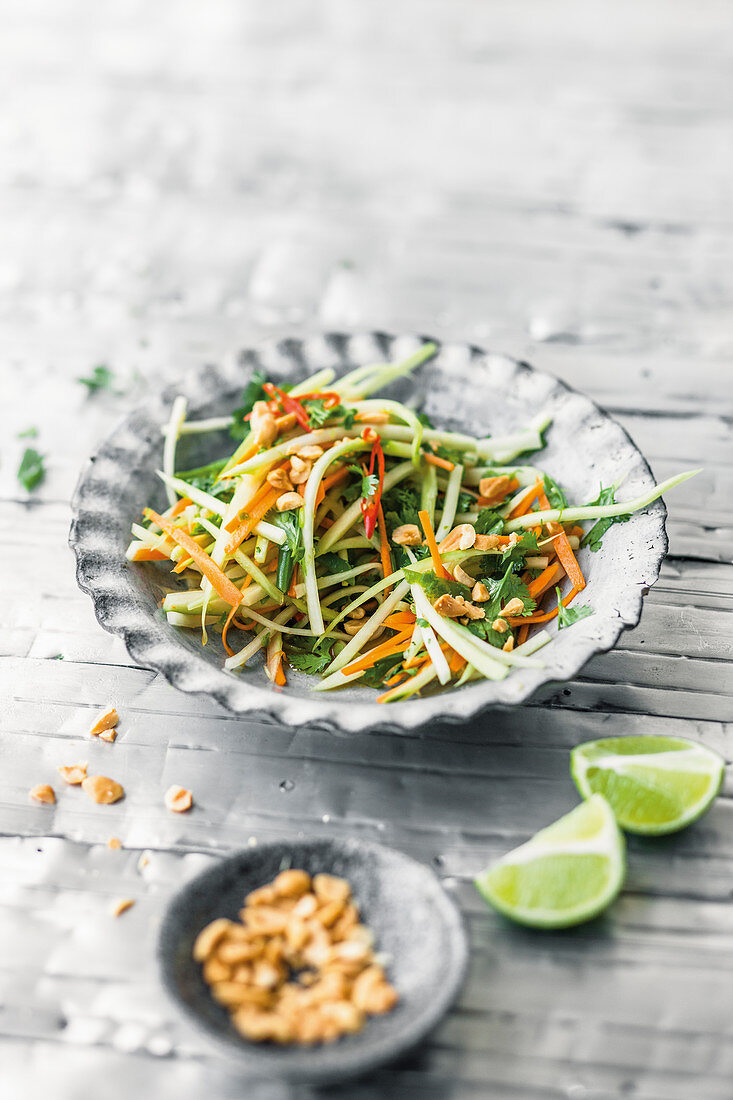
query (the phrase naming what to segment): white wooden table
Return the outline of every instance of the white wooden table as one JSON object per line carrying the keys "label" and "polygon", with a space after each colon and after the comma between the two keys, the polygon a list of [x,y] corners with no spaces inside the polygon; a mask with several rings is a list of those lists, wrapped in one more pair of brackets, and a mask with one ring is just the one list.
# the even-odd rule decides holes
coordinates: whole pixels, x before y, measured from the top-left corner
{"label": "white wooden table", "polygon": [[[273,1082],[250,1088],[209,1055],[161,998],[152,957],[164,902],[187,875],[251,839],[312,833],[380,838],[436,866],[465,911],[473,945],[470,978],[456,1009],[430,1042],[402,1065],[333,1093],[344,1098],[542,1097],[728,1100],[733,1094],[731,1007],[733,820],[730,782],[707,819],[670,841],[630,842],[630,872],[623,896],[603,921],[562,935],[534,934],[511,928],[484,907],[470,883],[477,869],[573,805],[568,749],[586,737],[641,732],[691,735],[730,757],[732,751],[733,351],[732,65],[731,7],[726,1],[402,0],[296,2],[23,0],[0,10],[0,271],[2,676],[0,818],[0,1091],[4,1097],[79,1099],[103,1094],[107,1100],[305,1096]],[[671,552],[638,627],[570,682],[521,709],[491,713],[469,728],[436,728],[419,737],[325,735],[236,721],[208,701],[184,696],[129,660],[120,642],[101,631],[75,582],[67,538],[70,496],[80,464],[128,408],[194,363],[217,358],[265,334],[377,327],[465,339],[523,357],[586,391],[620,417],[661,478],[696,463],[706,471],[669,497]],[[124,783],[127,798],[102,808],[59,782],[56,807],[32,805],[27,790],[78,758]],[[13,476],[23,445],[15,433],[35,424],[49,472],[29,500]],[[111,700],[123,716],[115,745],[91,743],[84,733],[93,710]],[[112,367],[125,393],[88,397],[76,379],[101,362]],[[164,811],[161,793],[174,781],[194,790],[196,811],[180,818]],[[116,921],[110,905],[126,895],[137,905]]]}

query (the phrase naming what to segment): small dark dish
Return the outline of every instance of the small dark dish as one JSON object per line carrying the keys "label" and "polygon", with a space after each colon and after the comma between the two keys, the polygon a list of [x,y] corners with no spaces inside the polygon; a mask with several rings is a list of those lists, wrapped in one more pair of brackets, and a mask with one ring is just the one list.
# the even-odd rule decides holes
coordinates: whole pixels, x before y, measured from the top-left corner
{"label": "small dark dish", "polygon": [[[315,839],[290,842],[271,842],[237,853],[190,881],[170,902],[159,935],[158,955],[164,987],[181,1011],[226,1055],[237,1060],[245,1072],[254,1077],[277,1077],[312,1082],[339,1081],[371,1071],[409,1051],[437,1025],[460,991],[467,965],[467,944],[460,913],[431,870],[395,850],[362,841]],[[227,1010],[214,1001],[191,954],[197,932],[218,916],[237,918],[245,893],[272,880],[284,866],[337,875],[348,879],[363,922],[374,931],[377,951],[388,954],[387,976],[401,997],[395,1009],[386,1015],[370,1017],[363,1031],[326,1045],[309,1047],[250,1043],[232,1028]]]}
{"label": "small dark dish", "polygon": [[[254,369],[262,369],[274,382],[294,382],[328,366],[340,374],[362,364],[396,360],[416,350],[427,338],[372,333],[350,336],[333,333],[300,340],[266,341],[219,368],[204,367],[127,417],[83,470],[72,502],[73,520],[69,541],[76,554],[78,584],[92,596],[97,617],[104,628],[122,636],[133,659],[164,674],[175,687],[187,692],[207,693],[232,712],[298,726],[311,724],[343,731],[372,728],[413,729],[434,721],[463,722],[489,706],[521,704],[546,683],[572,679],[593,655],[612,648],[623,629],[639,623],[644,590],[656,582],[667,547],[664,504],[661,500],[609,530],[598,553],[581,550],[579,561],[588,583],[581,602],[592,606],[594,614],[557,635],[557,623],[547,624],[554,641],[540,652],[546,667],[517,670],[502,681],[481,680],[456,689],[384,706],[375,703],[376,692],[357,683],[335,692],[314,693],[309,675],[290,672],[284,689],[268,683],[258,658],[238,673],[225,671],[221,640],[212,636],[204,649],[196,632],[176,629],[157,609],[160,600],[172,583],[168,570],[157,563],[131,564],[124,559],[132,522],[138,519],[144,506],[165,507],[164,491],[155,471],[161,466],[162,434],[175,394],[185,394],[192,419],[230,414]],[[655,483],[648,465],[623,428],[593,402],[552,376],[507,357],[491,354],[467,344],[444,344],[433,359],[383,393],[422,408],[440,427],[494,435],[523,427],[541,410],[553,418],[537,463],[563,486],[571,503],[585,503],[625,473],[621,500],[640,495]],[[185,437],[179,443],[178,468],[191,468],[230,453],[233,445],[226,432]]]}

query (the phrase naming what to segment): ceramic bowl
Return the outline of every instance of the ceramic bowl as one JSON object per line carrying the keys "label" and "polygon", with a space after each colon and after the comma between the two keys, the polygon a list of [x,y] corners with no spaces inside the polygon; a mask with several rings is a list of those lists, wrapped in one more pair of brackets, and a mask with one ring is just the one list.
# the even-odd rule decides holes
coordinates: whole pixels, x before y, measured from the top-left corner
{"label": "ceramic bowl", "polygon": [[[464,687],[384,706],[375,703],[376,691],[354,685],[333,693],[315,693],[309,676],[289,671],[287,687],[270,685],[258,659],[238,673],[223,669],[224,649],[214,635],[203,649],[196,633],[170,626],[157,605],[172,581],[168,569],[157,563],[129,564],[124,557],[131,525],[146,504],[165,508],[163,487],[155,472],[161,465],[163,426],[176,393],[186,395],[190,418],[221,416],[235,408],[253,369],[260,369],[277,382],[293,382],[329,365],[340,374],[359,365],[397,359],[415,350],[426,338],[369,333],[350,336],[332,333],[307,338],[266,341],[241,353],[221,367],[205,366],[129,415],[84,467],[74,497],[70,542],[77,559],[77,582],[91,596],[102,627],[122,636],[133,659],[160,672],[179,690],[209,694],[232,712],[299,726],[310,724],[344,731],[368,728],[412,729],[437,720],[462,722],[490,706],[524,703],[543,684],[574,678],[593,655],[612,648],[623,629],[638,624],[644,591],[656,581],[667,547],[664,504],[659,501],[609,530],[598,553],[580,550],[580,562],[588,583],[582,599],[595,613],[558,634],[555,621],[547,627],[556,637],[542,650],[543,668],[513,671],[504,681],[476,681]],[[494,435],[521,428],[542,409],[553,417],[544,448],[536,461],[563,486],[571,503],[584,503],[625,473],[621,499],[635,497],[654,485],[650,468],[624,429],[592,401],[550,375],[521,362],[462,343],[443,344],[435,357],[384,393],[422,408],[438,426]],[[227,431],[201,436],[187,435],[179,442],[178,467],[191,468],[232,452]]]}
{"label": "ceramic bowl", "polygon": [[[168,905],[159,935],[158,958],[164,987],[180,1011],[221,1054],[237,1061],[244,1072],[252,1076],[314,1082],[340,1081],[369,1072],[409,1051],[437,1025],[458,994],[466,972],[467,946],[461,915],[431,870],[394,849],[359,840],[305,839],[292,842],[273,841],[236,853],[188,882]],[[236,920],[246,893],[270,881],[285,866],[346,877],[363,921],[374,933],[376,949],[386,954],[386,975],[399,994],[399,1002],[389,1014],[369,1017],[363,1031],[329,1044],[309,1047],[248,1042],[233,1029],[227,1010],[212,999],[199,965],[192,960],[192,946],[199,931],[219,916]]]}

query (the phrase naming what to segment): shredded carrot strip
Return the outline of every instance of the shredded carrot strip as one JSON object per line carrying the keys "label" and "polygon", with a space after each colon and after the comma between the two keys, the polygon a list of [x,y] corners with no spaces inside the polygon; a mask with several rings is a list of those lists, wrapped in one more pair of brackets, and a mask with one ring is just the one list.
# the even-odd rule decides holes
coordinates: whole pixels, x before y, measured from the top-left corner
{"label": "shredded carrot strip", "polygon": [[277,656],[277,661],[274,678],[274,683],[279,686],[284,686],[286,683],[286,677],[282,666],[283,656],[283,652],[280,650]]}
{"label": "shredded carrot strip", "polygon": [[387,680],[384,681],[384,685],[387,687],[391,687],[401,680],[403,676],[402,670]]}
{"label": "shredded carrot strip", "polygon": [[173,572],[179,574],[185,571],[189,567],[193,560],[191,557],[185,557],[174,567]]}
{"label": "shredded carrot strip", "polygon": [[529,624],[525,624],[520,627],[517,636],[517,645],[523,644],[526,640],[529,633]]}
{"label": "shredded carrot strip", "polygon": [[553,561],[541,572],[535,580],[531,581],[528,587],[529,595],[535,598],[541,593],[545,591],[558,577],[563,571],[562,565],[557,561]]}
{"label": "shredded carrot strip", "polygon": [[327,477],[323,479],[322,484],[325,492],[348,477],[349,471],[345,465],[336,470]]}
{"label": "shredded carrot strip", "polygon": [[385,703],[389,701],[410,678],[411,677],[407,677],[398,684],[388,690],[388,691],[377,697],[377,703]]}
{"label": "shredded carrot strip", "polygon": [[531,506],[542,491],[543,485],[542,481],[537,481],[522,499],[510,512],[507,517],[507,520],[512,519],[527,514]]}
{"label": "shredded carrot strip", "polygon": [[[382,506],[380,501],[377,508],[377,520],[380,539],[380,555],[384,577],[389,576],[392,572],[392,563],[385,521]],[[384,591],[385,597],[389,592],[392,586],[388,586]]]}
{"label": "shredded carrot strip", "polygon": [[238,527],[233,532],[225,548],[225,555],[230,555],[251,533],[254,528],[264,516],[274,505],[278,496],[278,491],[267,485],[268,490],[255,505],[250,505],[246,520],[242,521]]}
{"label": "shredded carrot strip", "polygon": [[[557,605],[552,611],[542,614],[534,614],[530,616],[522,617],[508,617],[506,620],[510,626],[521,626],[534,623],[546,622],[557,616],[558,610]],[[578,593],[581,590],[574,586],[566,596],[562,600],[563,606],[567,606]]]}
{"label": "shredded carrot strip", "polygon": [[434,530],[427,510],[422,510],[418,514],[428,546],[435,571],[437,576],[443,579],[450,579],[449,575],[442,562],[436,541]]}
{"label": "shredded carrot strip", "polygon": [[168,560],[169,556],[160,549],[145,547],[141,547],[134,552],[134,556],[129,560],[136,561],[155,561]]}
{"label": "shredded carrot strip", "polygon": [[382,658],[403,652],[404,646],[411,636],[412,628],[394,636],[384,643],[375,647],[366,654],[345,666],[342,671],[347,674],[365,670],[371,667]]}
{"label": "shredded carrot strip", "polygon": [[419,667],[428,662],[430,658],[424,654],[420,655],[417,654],[408,660],[403,662],[403,668],[406,670]]}
{"label": "shredded carrot strip", "polygon": [[416,617],[412,612],[406,611],[401,611],[390,616],[384,621],[383,626],[390,629],[398,629],[401,631],[409,627],[414,627],[416,621]]}
{"label": "shredded carrot strip", "polygon": [[241,601],[241,592],[225,575],[191,536],[173,524],[170,520],[159,515],[151,509],[145,508],[145,516],[159,525],[175,541],[185,549],[203,574],[210,582],[219,595],[228,603],[238,606]]}
{"label": "shredded carrot strip", "polygon": [[188,506],[194,502],[188,497],[183,497],[177,501],[175,505],[169,510],[168,515],[171,519],[177,516]]}
{"label": "shredded carrot strip", "polygon": [[[232,606],[231,610],[228,616],[222,631],[222,642],[226,651],[229,656],[233,656],[234,652],[229,646],[227,642],[227,632],[237,610],[236,606]],[[246,589],[251,582],[252,578],[248,575],[241,589],[242,593]]]}
{"label": "shredded carrot strip", "polygon": [[581,526],[575,525],[569,529],[567,533],[570,535],[573,535],[581,539],[583,538],[586,532]]}
{"label": "shredded carrot strip", "polygon": [[448,657],[448,663],[450,671],[455,674],[460,671],[466,666],[467,662],[461,655],[451,648]]}
{"label": "shredded carrot strip", "polygon": [[[573,587],[580,591],[585,588],[586,582],[568,539],[567,535],[561,526],[555,544],[556,552]],[[541,492],[538,496],[541,509],[550,510],[550,505],[545,493]]]}
{"label": "shredded carrot strip", "polygon": [[241,518],[245,512],[248,516],[252,509],[272,488],[266,480],[255,492],[246,504],[242,506],[236,514],[225,524],[225,529],[230,532],[236,531],[242,522]]}
{"label": "shredded carrot strip", "polygon": [[426,462],[434,466],[450,472],[455,469],[455,464],[439,456],[426,452],[423,456]]}

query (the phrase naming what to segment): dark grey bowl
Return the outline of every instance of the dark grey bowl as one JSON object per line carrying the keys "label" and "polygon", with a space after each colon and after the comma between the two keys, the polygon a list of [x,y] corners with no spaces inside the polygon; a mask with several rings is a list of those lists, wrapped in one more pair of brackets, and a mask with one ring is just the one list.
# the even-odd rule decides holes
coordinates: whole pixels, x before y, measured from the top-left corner
{"label": "dark grey bowl", "polygon": [[[395,1059],[414,1047],[436,1026],[459,993],[467,967],[467,944],[460,913],[430,869],[397,851],[376,844],[352,840],[307,839],[290,842],[270,842],[233,855],[189,882],[170,902],[159,934],[158,955],[164,986],[180,1010],[228,1057],[236,1059],[244,1072],[256,1077],[275,1077],[323,1083],[360,1075]],[[363,921],[375,932],[377,951],[389,954],[388,977],[400,995],[400,1002],[390,1014],[370,1018],[362,1032],[327,1045],[308,1048],[251,1043],[241,1038],[231,1025],[227,1011],[213,1000],[191,955],[194,938],[210,921],[223,915],[235,920],[247,892],[272,880],[284,865],[342,876],[349,881]]]}
{"label": "dark grey bowl", "polygon": [[[133,659],[160,672],[181,691],[207,693],[231,711],[299,726],[310,724],[344,730],[371,728],[411,729],[436,720],[462,722],[489,706],[522,703],[543,684],[572,679],[592,656],[613,647],[623,629],[638,624],[644,591],[656,581],[667,547],[664,504],[660,501],[609,530],[598,553],[580,552],[580,561],[588,583],[582,601],[594,607],[594,615],[557,634],[556,622],[547,627],[556,637],[541,653],[545,668],[516,671],[500,682],[478,681],[460,688],[383,707],[375,702],[376,691],[357,684],[326,695],[312,691],[312,677],[290,671],[285,689],[270,684],[258,662],[235,674],[222,669],[225,652],[213,635],[204,649],[195,633],[170,626],[157,606],[172,578],[158,563],[131,565],[124,558],[131,525],[146,504],[164,506],[163,488],[154,471],[161,466],[162,430],[175,394],[185,394],[191,417],[218,416],[232,412],[253,369],[260,368],[276,380],[294,381],[328,365],[341,373],[363,363],[395,360],[415,350],[425,338],[372,333],[350,336],[333,333],[299,340],[266,341],[219,368],[204,367],[127,417],[82,471],[74,497],[70,543],[76,555],[78,584],[91,595],[100,625],[122,636]],[[494,435],[523,427],[542,409],[554,418],[538,461],[566,490],[571,502],[584,503],[625,472],[622,500],[638,495],[654,484],[649,466],[622,427],[590,400],[553,377],[507,357],[491,354],[466,344],[445,344],[431,361],[384,393],[418,404],[441,426]],[[203,437],[185,436],[179,446],[179,465],[187,469],[230,453],[233,444],[223,432]]]}

